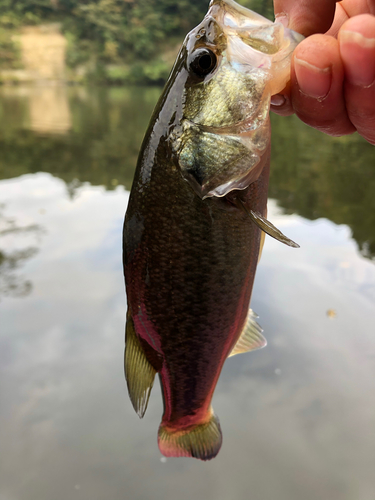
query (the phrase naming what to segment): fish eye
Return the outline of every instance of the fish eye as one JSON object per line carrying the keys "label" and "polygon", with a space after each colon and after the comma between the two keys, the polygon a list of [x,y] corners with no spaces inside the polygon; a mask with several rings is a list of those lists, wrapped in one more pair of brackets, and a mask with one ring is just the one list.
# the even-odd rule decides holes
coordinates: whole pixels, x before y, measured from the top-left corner
{"label": "fish eye", "polygon": [[192,55],[191,61],[190,62],[189,67],[197,77],[204,77],[210,73],[215,69],[217,61],[216,54],[212,51],[206,48],[202,48],[195,51]]}

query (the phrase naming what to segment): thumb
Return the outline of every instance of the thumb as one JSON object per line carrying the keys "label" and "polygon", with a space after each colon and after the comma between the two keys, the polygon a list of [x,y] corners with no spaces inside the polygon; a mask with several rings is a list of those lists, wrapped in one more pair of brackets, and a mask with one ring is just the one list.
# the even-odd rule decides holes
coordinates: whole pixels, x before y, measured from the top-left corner
{"label": "thumb", "polygon": [[317,33],[325,33],[330,27],[333,21],[335,10],[336,0],[274,0],[274,10],[276,20],[293,30],[306,36]]}

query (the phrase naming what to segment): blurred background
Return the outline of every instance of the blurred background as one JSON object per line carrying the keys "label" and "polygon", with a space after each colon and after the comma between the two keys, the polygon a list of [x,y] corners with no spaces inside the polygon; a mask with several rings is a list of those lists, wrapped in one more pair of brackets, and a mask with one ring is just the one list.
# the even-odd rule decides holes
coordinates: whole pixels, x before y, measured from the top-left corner
{"label": "blurred background", "polygon": [[[0,82],[13,82],[43,80],[57,80],[72,83],[130,84],[162,84],[168,75],[182,40],[190,29],[200,22],[207,10],[208,2],[201,0],[44,0],[0,0]],[[272,18],[272,0],[244,0],[242,4]]]}
{"label": "blurred background", "polygon": [[[208,463],[187,459],[164,459],[157,450],[156,435],[162,412],[160,389],[156,382],[145,418],[140,422],[129,402],[123,372],[124,327],[126,308],[121,259],[122,225],[140,145],[155,104],[184,35],[202,19],[209,2],[180,0],[20,1],[0,0],[0,500],[137,499],[276,500],[375,500],[375,148],[356,135],[332,139],[302,124],[297,118],[272,116],[273,137],[268,219],[302,247],[293,250],[267,237],[253,292],[252,307],[258,314],[269,346],[257,352],[236,356],[226,361],[212,404],[221,421],[224,440],[219,456]],[[272,1],[241,2],[272,19]]]}

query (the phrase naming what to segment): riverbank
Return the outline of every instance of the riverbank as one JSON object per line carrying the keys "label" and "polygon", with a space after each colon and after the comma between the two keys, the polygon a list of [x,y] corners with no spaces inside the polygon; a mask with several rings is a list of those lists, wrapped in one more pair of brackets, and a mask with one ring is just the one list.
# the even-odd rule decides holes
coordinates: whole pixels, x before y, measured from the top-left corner
{"label": "riverbank", "polygon": [[178,52],[181,41],[175,37],[168,46],[161,47],[161,52],[149,62],[140,60],[129,62],[105,63],[99,60],[97,54],[93,53],[91,57],[77,64],[72,64],[72,53],[75,49],[69,36],[65,36],[62,32],[60,23],[49,23],[36,26],[26,26],[17,31],[9,32],[7,50],[0,51],[5,56],[0,67],[0,84],[6,85],[23,84],[88,84],[92,83],[113,85],[136,84],[150,85],[163,84],[166,80]]}
{"label": "riverbank", "polygon": [[[119,85],[127,84],[146,85],[163,84],[167,78],[181,44],[187,33],[202,20],[207,11],[208,1],[194,0],[95,0],[60,2],[56,0],[19,0],[12,4],[5,0],[0,0],[0,84],[38,83],[55,82],[84,84]],[[241,4],[269,18],[273,18],[272,0],[240,0]]]}

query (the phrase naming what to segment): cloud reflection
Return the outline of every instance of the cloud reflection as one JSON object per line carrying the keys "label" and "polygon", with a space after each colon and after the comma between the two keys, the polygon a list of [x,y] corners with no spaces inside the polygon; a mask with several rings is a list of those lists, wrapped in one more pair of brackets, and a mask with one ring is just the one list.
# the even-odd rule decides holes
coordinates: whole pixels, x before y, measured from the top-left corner
{"label": "cloud reflection", "polygon": [[[374,360],[375,354],[373,293],[375,285],[375,266],[359,254],[346,226],[337,226],[323,218],[313,223],[297,216],[283,216],[271,200],[268,218],[302,246],[292,250],[267,237],[253,292],[253,305],[269,343],[265,350],[231,358],[225,365],[213,402],[222,424],[225,444],[217,458],[208,464],[186,459],[161,461],[155,440],[162,410],[159,386],[154,388],[146,416],[141,422],[133,411],[126,392],[122,363],[125,313],[125,300],[121,261],[121,231],[128,194],[121,186],[112,191],[84,184],[76,188],[74,199],[69,197],[64,182],[45,173],[0,182],[0,197],[20,225],[37,224],[46,228],[38,254],[24,264],[24,271],[34,283],[34,293],[21,302],[6,298],[1,305],[0,356],[0,440],[1,444],[0,497],[18,499],[112,498],[178,499],[205,498],[209,500],[245,499],[310,500],[325,498],[332,500],[372,500],[373,485],[375,394]],[[325,313],[330,308],[337,310],[337,318],[330,322]]]}
{"label": "cloud reflection", "polygon": [[15,219],[6,214],[6,204],[0,204],[0,300],[1,296],[24,297],[30,293],[32,288],[32,284],[30,280],[24,278],[17,272],[21,266],[38,252],[37,243],[42,232],[41,226],[34,224],[25,225],[21,226],[17,224]]}

